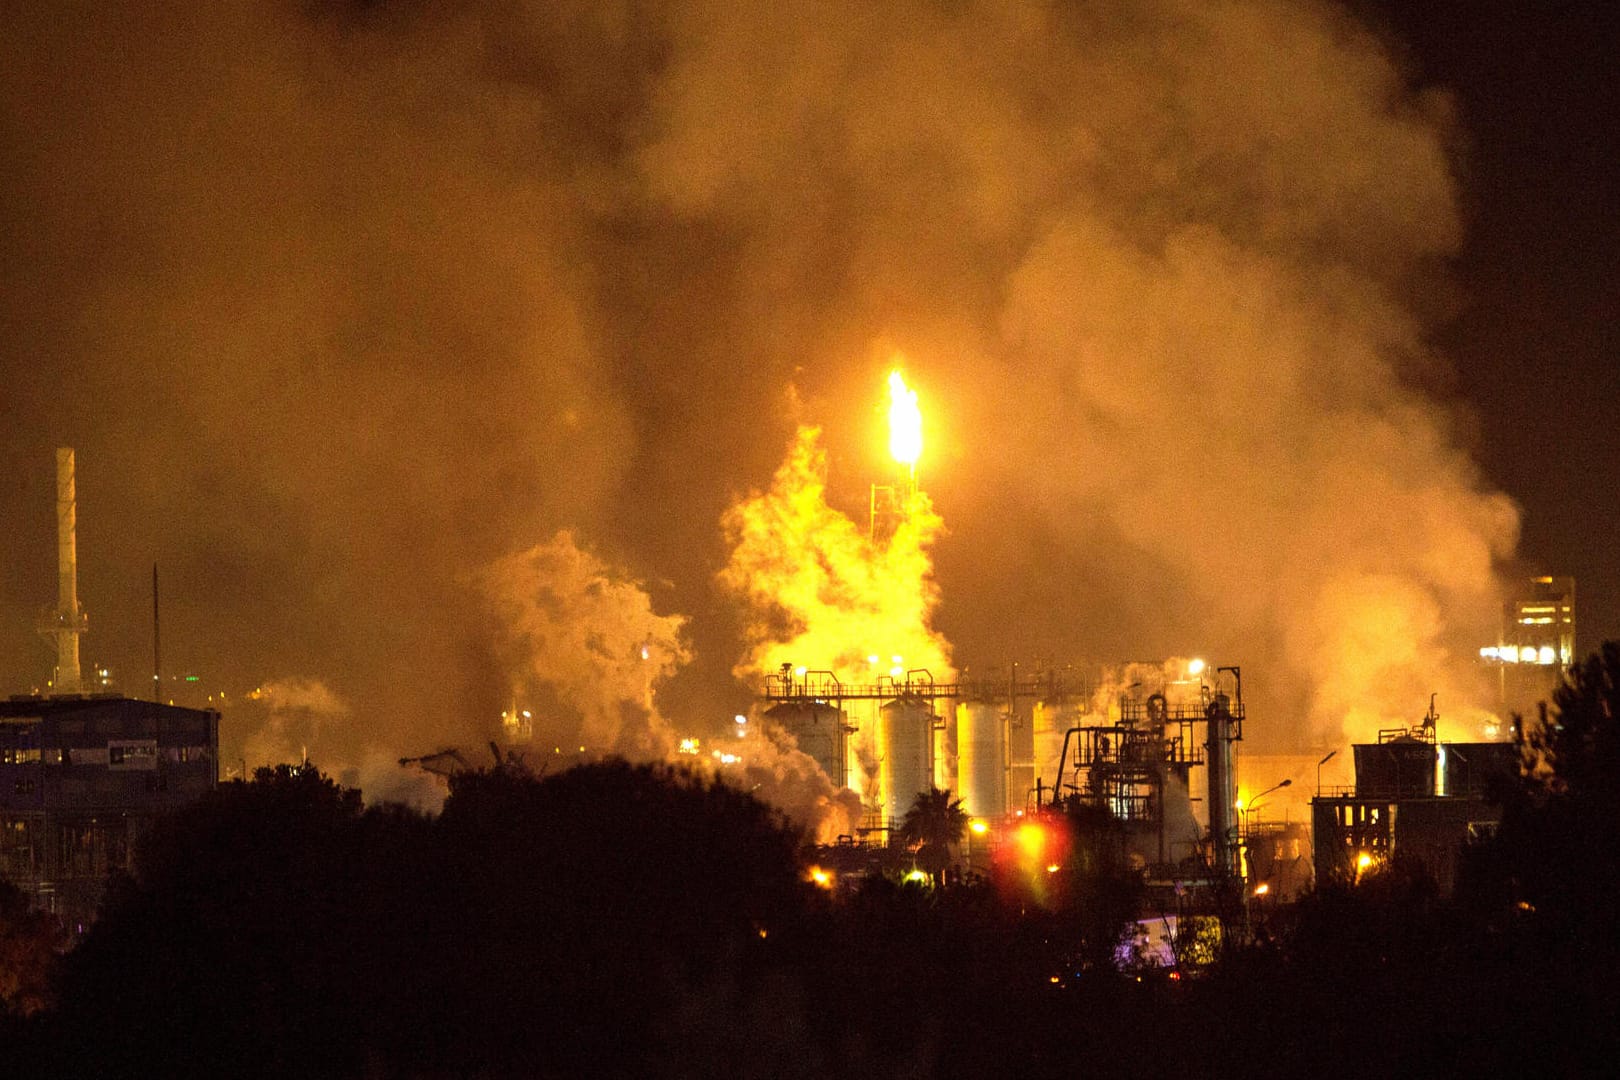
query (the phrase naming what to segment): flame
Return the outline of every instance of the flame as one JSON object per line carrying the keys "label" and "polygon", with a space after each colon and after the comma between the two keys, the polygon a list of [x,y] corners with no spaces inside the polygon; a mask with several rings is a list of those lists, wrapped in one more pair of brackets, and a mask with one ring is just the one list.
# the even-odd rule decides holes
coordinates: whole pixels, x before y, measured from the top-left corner
{"label": "flame", "polygon": [[889,444],[890,452],[895,461],[914,470],[922,449],[922,421],[917,393],[908,387],[900,371],[896,369],[890,372],[888,382],[890,397],[889,414]]}
{"label": "flame", "polygon": [[845,683],[866,684],[892,669],[884,661],[897,657],[896,667],[927,669],[938,682],[953,676],[949,643],[929,625],[939,599],[929,550],[943,523],[922,491],[906,502],[904,516],[891,536],[875,541],[852,519],[829,506],[825,498],[825,453],[819,446],[819,429],[803,427],[768,492],[752,494],[729,509],[722,522],[733,553],[718,579],[743,601],[747,617],[746,637],[749,650],[735,672],[749,681],[789,664],[795,670],[829,670]]}

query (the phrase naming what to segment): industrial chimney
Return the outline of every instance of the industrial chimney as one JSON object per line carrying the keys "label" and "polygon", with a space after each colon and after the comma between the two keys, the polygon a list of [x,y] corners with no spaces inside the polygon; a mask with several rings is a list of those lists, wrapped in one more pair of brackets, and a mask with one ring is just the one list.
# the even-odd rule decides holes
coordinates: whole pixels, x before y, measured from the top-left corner
{"label": "industrial chimney", "polygon": [[78,637],[87,630],[87,620],[79,605],[77,594],[75,457],[73,448],[59,448],[56,453],[59,584],[57,609],[47,617],[40,631],[47,636],[54,638],[57,650],[57,662],[53,684],[55,692],[65,694],[80,693],[82,688]]}

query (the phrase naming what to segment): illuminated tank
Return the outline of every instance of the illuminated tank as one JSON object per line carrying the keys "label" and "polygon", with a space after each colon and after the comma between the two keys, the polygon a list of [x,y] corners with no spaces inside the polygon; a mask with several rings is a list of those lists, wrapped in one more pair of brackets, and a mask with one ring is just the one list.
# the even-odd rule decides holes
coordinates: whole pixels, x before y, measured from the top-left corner
{"label": "illuminated tank", "polygon": [[904,697],[886,703],[879,711],[879,765],[882,812],[886,818],[898,820],[910,809],[918,794],[927,791],[933,782],[932,748],[935,717],[925,700]]}
{"label": "illuminated tank", "polygon": [[764,719],[793,737],[799,750],[809,755],[833,783],[840,787],[847,786],[846,739],[847,718],[844,712],[821,701],[791,701],[776,705],[764,711]]}
{"label": "illuminated tank", "polygon": [[999,817],[1007,811],[1006,729],[1000,709],[995,704],[983,701],[968,701],[958,705],[956,711],[958,792],[965,811],[973,817]]}
{"label": "illuminated tank", "polygon": [[1082,714],[1079,705],[1073,702],[1061,701],[1038,701],[1034,707],[1033,724],[1034,774],[1046,790],[1061,786],[1060,767],[1065,735],[1072,728],[1079,726]]}

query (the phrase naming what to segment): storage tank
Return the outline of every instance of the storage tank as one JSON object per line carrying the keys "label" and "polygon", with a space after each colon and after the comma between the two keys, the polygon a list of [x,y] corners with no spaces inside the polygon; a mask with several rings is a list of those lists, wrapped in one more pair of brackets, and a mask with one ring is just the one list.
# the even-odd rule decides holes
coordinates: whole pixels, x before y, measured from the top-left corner
{"label": "storage tank", "polygon": [[1000,709],[994,704],[981,701],[968,701],[958,705],[956,713],[958,793],[967,814],[977,817],[999,817],[1007,811],[1007,767],[1006,726]]}
{"label": "storage tank", "polygon": [[886,703],[879,711],[879,762],[881,794],[884,817],[898,821],[911,808],[918,794],[927,791],[933,783],[933,730],[936,718],[925,701],[914,698],[902,698]]}
{"label": "storage tank", "polygon": [[845,744],[846,714],[823,702],[784,702],[765,711],[764,719],[795,738],[798,749],[812,757],[830,780],[840,788],[848,786]]}
{"label": "storage tank", "polygon": [[1069,701],[1047,702],[1036,702],[1034,713],[1034,772],[1047,790],[1059,787],[1064,780],[1059,771],[1065,735],[1071,728],[1079,726],[1082,714],[1079,704]]}

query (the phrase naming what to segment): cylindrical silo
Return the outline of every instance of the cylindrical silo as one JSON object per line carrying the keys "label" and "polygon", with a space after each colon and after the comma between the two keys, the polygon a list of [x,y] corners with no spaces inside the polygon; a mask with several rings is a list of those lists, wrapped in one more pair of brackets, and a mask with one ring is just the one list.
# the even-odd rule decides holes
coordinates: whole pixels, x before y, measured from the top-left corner
{"label": "cylindrical silo", "polygon": [[958,790],[965,812],[974,817],[1000,817],[1007,811],[1007,767],[1006,726],[1000,709],[994,704],[981,701],[968,701],[958,705],[956,715],[958,775]]}
{"label": "cylindrical silo", "polygon": [[764,718],[795,738],[798,749],[813,758],[831,781],[841,788],[847,786],[847,773],[845,745],[845,713],[823,702],[789,702],[779,704],[765,711]]}
{"label": "cylindrical silo", "polygon": [[1070,729],[1079,725],[1081,714],[1079,704],[1067,701],[1042,701],[1036,703],[1034,714],[1034,759],[1035,773],[1045,789],[1051,790],[1061,786],[1060,765],[1065,735]]}
{"label": "cylindrical silo", "polygon": [[927,702],[914,698],[901,698],[884,704],[880,710],[879,762],[884,816],[898,821],[911,808],[918,794],[926,792],[933,783],[932,758],[934,716]]}

